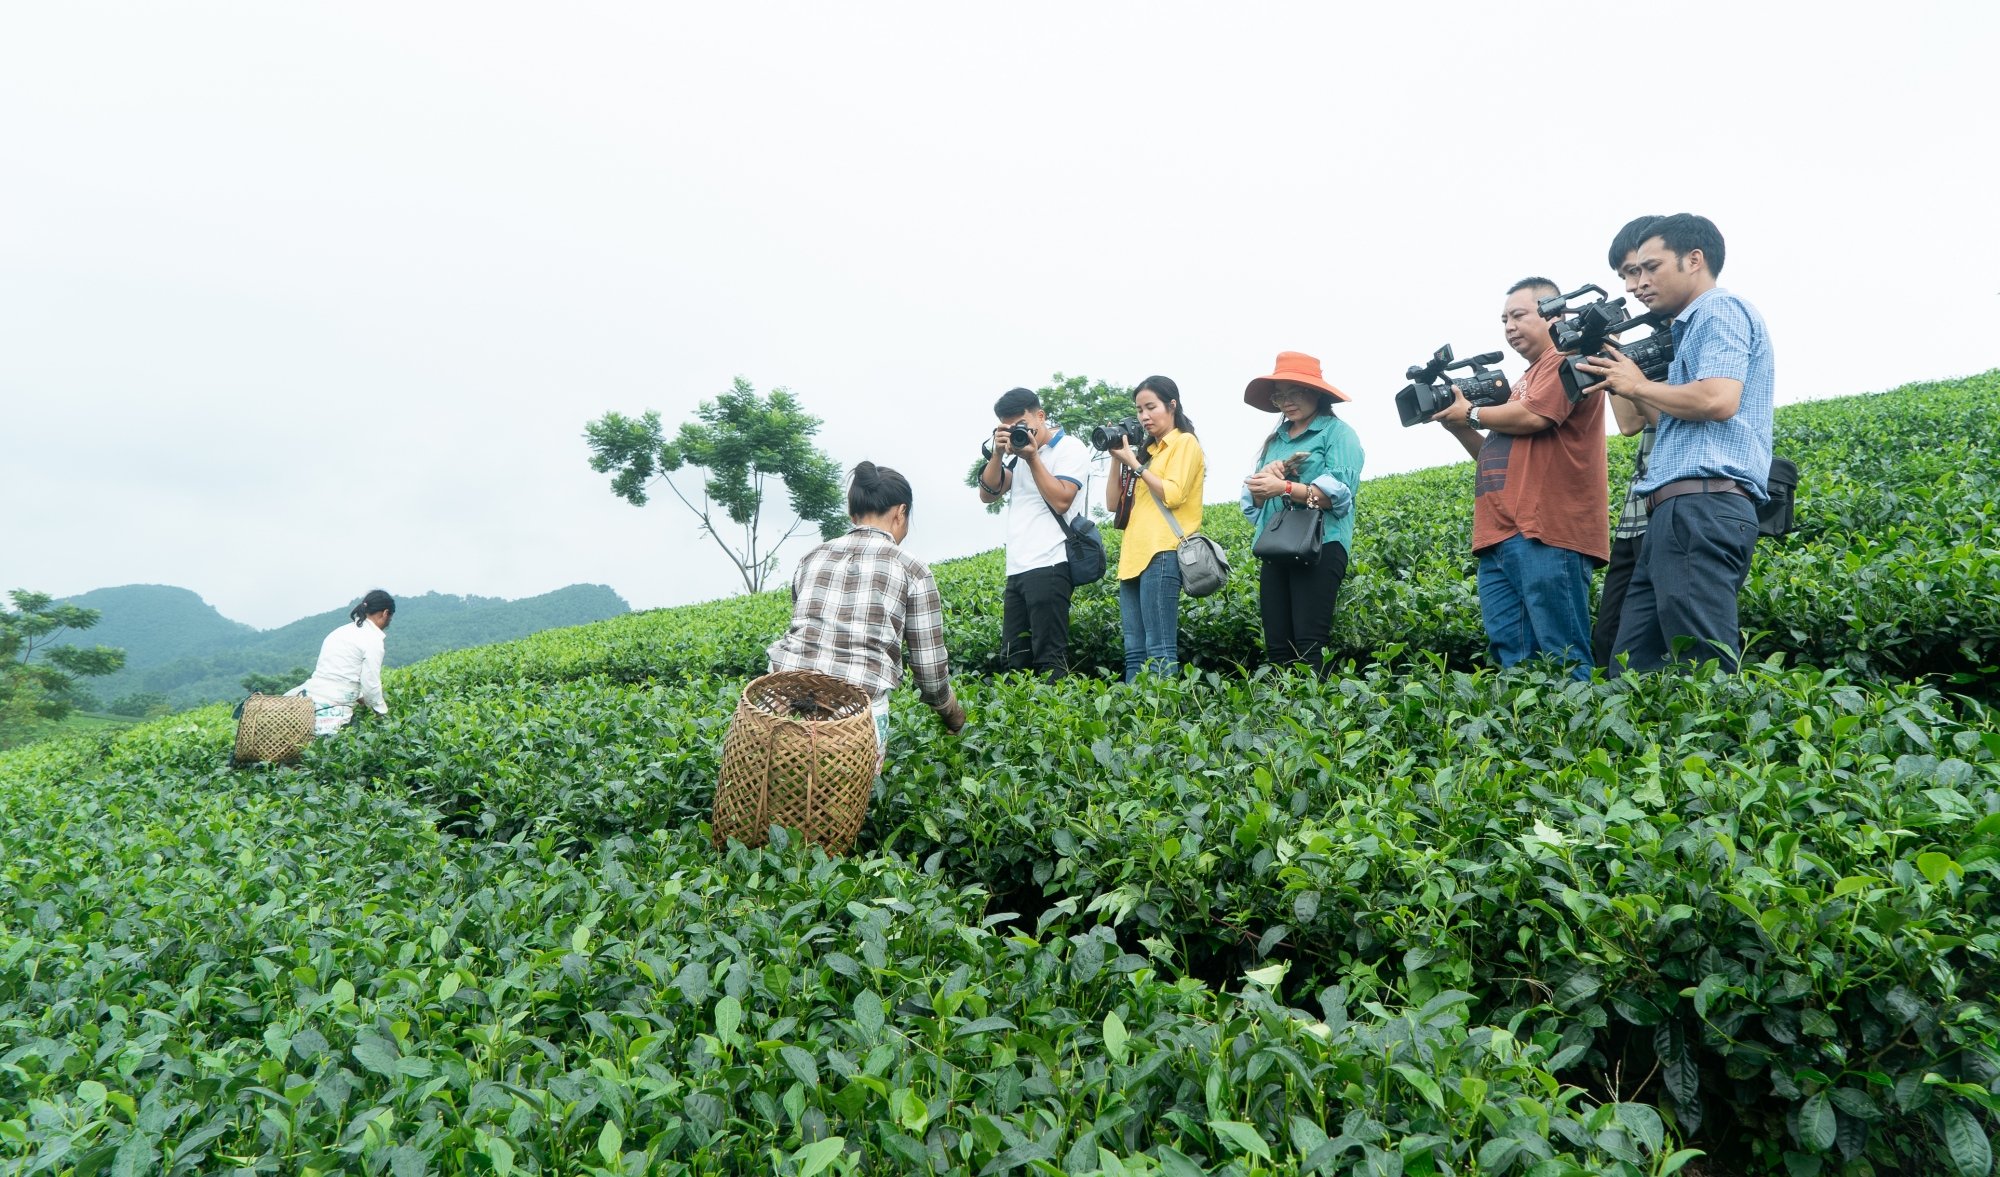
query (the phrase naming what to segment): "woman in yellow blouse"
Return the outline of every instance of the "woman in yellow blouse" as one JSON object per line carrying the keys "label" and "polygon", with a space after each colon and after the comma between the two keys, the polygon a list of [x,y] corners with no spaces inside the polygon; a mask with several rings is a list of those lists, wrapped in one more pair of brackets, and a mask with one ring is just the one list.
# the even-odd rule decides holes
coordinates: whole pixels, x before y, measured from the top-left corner
{"label": "woman in yellow blouse", "polygon": [[1145,433],[1142,459],[1127,442],[1109,452],[1122,468],[1120,476],[1107,482],[1106,506],[1124,529],[1118,568],[1120,609],[1124,642],[1124,680],[1130,682],[1143,670],[1170,675],[1178,670],[1177,639],[1181,573],[1176,550],[1179,539],[1167,517],[1170,511],[1182,535],[1196,533],[1201,527],[1205,464],[1203,453],[1173,380],[1155,375],[1140,383],[1133,394],[1137,418]]}

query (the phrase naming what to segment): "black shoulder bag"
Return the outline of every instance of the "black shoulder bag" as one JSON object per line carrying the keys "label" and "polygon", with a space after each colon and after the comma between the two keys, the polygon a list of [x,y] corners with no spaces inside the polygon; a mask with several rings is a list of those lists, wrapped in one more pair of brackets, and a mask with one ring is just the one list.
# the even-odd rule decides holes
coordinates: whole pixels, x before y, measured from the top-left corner
{"label": "black shoulder bag", "polygon": [[1065,548],[1069,573],[1073,586],[1094,583],[1103,577],[1107,568],[1106,552],[1096,523],[1082,513],[1073,521],[1044,500],[1045,504],[1055,516],[1065,535]]}

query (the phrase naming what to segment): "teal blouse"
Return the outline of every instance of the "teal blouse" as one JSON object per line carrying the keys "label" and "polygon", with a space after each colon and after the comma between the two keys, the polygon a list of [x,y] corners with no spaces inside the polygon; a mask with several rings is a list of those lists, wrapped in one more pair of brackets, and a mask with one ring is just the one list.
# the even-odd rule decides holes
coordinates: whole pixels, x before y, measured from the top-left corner
{"label": "teal blouse", "polygon": [[[1360,482],[1364,454],[1354,428],[1330,414],[1313,417],[1303,433],[1295,437],[1287,435],[1287,426],[1281,422],[1276,435],[1267,442],[1257,464],[1258,469],[1302,451],[1307,453],[1295,482],[1313,483],[1326,496],[1329,505],[1323,512],[1322,543],[1338,542],[1352,552],[1354,493]],[[1257,536],[1284,507],[1282,499],[1273,499],[1260,506],[1253,504],[1247,486],[1238,501],[1248,518],[1255,523]]]}

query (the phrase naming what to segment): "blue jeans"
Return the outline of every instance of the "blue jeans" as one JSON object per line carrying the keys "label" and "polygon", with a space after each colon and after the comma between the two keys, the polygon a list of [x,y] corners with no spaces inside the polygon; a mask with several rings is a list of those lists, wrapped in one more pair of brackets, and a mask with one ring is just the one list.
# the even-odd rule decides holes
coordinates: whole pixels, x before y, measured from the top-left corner
{"label": "blue jeans", "polygon": [[1139,575],[1119,582],[1119,599],[1124,645],[1124,681],[1132,682],[1142,670],[1168,675],[1177,672],[1177,637],[1181,574],[1176,550],[1169,549],[1157,554]]}
{"label": "blue jeans", "polygon": [[1591,673],[1590,565],[1583,555],[1516,534],[1481,555],[1478,567],[1478,590],[1491,655],[1504,668],[1537,656],[1546,656],[1570,663],[1570,677],[1587,682]]}

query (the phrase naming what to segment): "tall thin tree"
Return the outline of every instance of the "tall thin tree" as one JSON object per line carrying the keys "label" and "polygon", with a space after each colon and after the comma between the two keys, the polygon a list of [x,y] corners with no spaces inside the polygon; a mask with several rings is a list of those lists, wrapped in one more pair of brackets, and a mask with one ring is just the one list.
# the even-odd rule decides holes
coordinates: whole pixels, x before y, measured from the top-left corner
{"label": "tall thin tree", "polygon": [[[659,481],[692,512],[737,569],[748,592],[763,591],[779,566],[779,548],[803,527],[813,525],[828,539],[846,528],[839,466],[812,443],[822,421],[806,412],[792,393],[782,387],[762,396],[740,376],[729,391],[697,407],[696,419],[682,424],[672,441],[665,437],[659,412],[650,409],[636,419],[612,411],[585,427],[593,471],[612,474],[611,491],[638,507],[649,502],[649,488]],[[769,497],[782,488],[789,501],[791,519],[774,541],[768,536],[779,524],[765,520]],[[688,466],[705,472],[698,498],[686,492],[671,476]],[[738,538],[734,546],[723,534],[726,528]]]}

